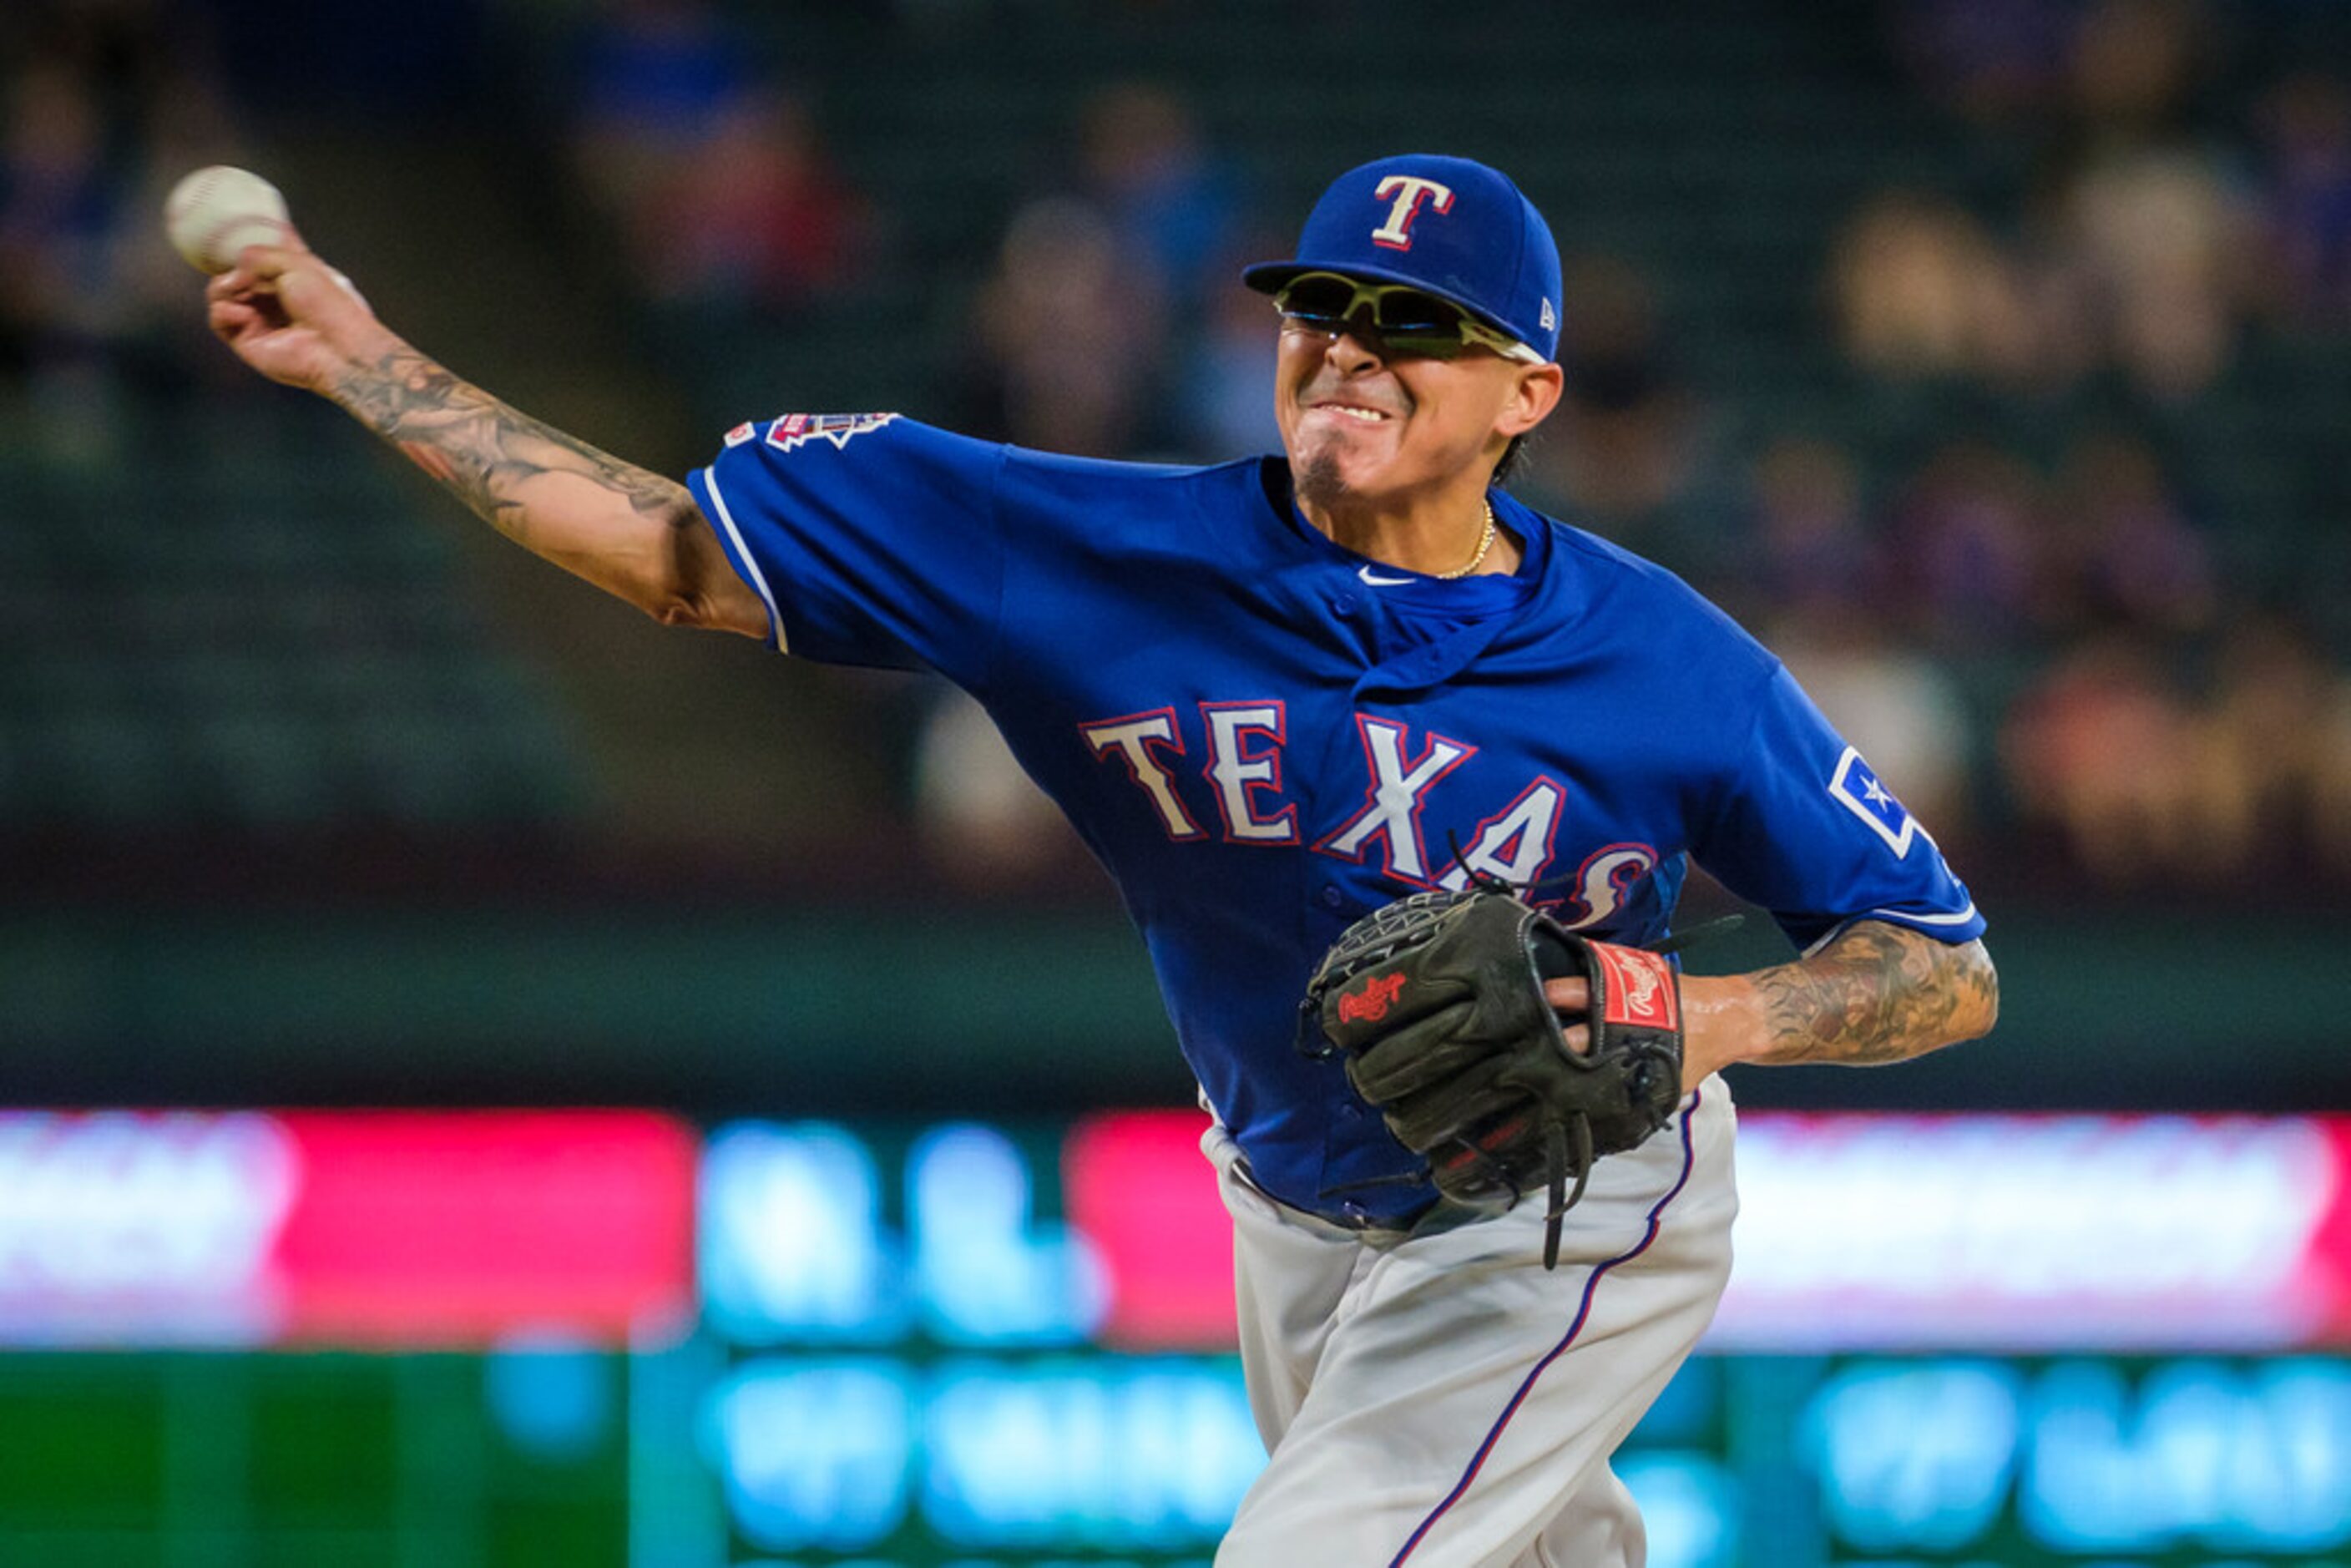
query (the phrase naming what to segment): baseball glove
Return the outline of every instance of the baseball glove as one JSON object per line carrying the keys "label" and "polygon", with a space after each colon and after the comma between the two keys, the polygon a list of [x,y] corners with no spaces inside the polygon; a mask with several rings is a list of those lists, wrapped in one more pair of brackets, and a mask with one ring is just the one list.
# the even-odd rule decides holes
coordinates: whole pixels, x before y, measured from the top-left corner
{"label": "baseball glove", "polygon": [[[1492,883],[1408,895],[1349,926],[1325,956],[1309,985],[1305,1004],[1361,1096],[1380,1110],[1395,1138],[1427,1161],[1427,1174],[1443,1196],[1468,1206],[1506,1210],[1532,1190],[1548,1191],[1544,1267],[1556,1266],[1563,1215],[1582,1197],[1595,1159],[1639,1145],[1668,1122],[1680,1098],[1683,1039],[1678,984],[1674,967],[1656,953],[1580,938],[1510,891]],[[1546,979],[1581,977],[1591,984],[1589,1051],[1570,1051],[1560,1018],[1542,995]]]}

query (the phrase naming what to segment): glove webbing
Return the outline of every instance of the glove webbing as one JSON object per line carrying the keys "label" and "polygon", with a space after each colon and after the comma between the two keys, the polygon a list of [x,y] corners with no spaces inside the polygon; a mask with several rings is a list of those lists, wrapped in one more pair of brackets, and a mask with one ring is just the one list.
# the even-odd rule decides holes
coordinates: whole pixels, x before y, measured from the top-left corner
{"label": "glove webbing", "polygon": [[[1542,1264],[1547,1270],[1556,1269],[1565,1216],[1583,1197],[1594,1158],[1589,1115],[1579,1111],[1567,1119],[1550,1119],[1544,1125],[1548,1199]],[[1475,1162],[1487,1167],[1489,1176],[1519,1191],[1497,1162],[1471,1140],[1458,1140]],[[1573,1139],[1575,1180],[1571,1191],[1566,1184],[1570,1136]]]}

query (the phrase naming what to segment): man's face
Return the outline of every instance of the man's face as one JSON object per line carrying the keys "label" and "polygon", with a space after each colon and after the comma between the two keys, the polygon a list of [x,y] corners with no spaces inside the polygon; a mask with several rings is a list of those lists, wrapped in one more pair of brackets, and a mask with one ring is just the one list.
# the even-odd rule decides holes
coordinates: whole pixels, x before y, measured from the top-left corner
{"label": "man's face", "polygon": [[[1450,360],[1392,353],[1368,320],[1359,315],[1336,334],[1283,320],[1278,356],[1276,413],[1298,495],[1321,509],[1341,505],[1405,506],[1458,483],[1466,471],[1488,472],[1511,436],[1536,423],[1556,398],[1557,368],[1523,366],[1482,348],[1468,347]],[[1548,398],[1539,389],[1545,381],[1553,388]]]}

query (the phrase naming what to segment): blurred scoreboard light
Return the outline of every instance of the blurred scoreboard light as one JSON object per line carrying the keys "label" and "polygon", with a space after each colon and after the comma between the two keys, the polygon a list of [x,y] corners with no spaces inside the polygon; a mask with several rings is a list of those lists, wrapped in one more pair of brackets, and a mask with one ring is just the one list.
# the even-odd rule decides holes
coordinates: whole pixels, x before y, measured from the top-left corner
{"label": "blurred scoreboard light", "polygon": [[[1741,1207],[1735,1272],[1706,1347],[1713,1351],[1991,1350],[2273,1350],[2351,1343],[2351,1117],[1759,1115],[1743,1118],[1739,1154]],[[1065,1210],[1105,1264],[1109,1301],[1101,1338],[1126,1347],[1229,1345],[1232,1334],[1230,1228],[1196,1144],[1205,1119],[1192,1112],[1100,1116],[1076,1124],[1063,1146]]]}
{"label": "blurred scoreboard light", "polygon": [[[2351,1343],[2351,1117],[2205,1118],[2126,1116],[1895,1116],[1756,1113],[1741,1121],[1739,1260],[1707,1349],[1781,1353],[1865,1350],[2273,1350]],[[1129,1349],[1221,1347],[1232,1343],[1230,1228],[1196,1143],[1206,1120],[1195,1112],[1131,1112],[1079,1122],[1062,1144],[1062,1202],[1071,1226],[1102,1263],[1107,1299],[1097,1341]]]}
{"label": "blurred scoreboard light", "polygon": [[2077,1362],[2054,1365],[2028,1385],[2023,1409],[2030,1441],[2018,1486],[2018,1508],[2038,1537],[2064,1552],[2163,1552],[2191,1545],[2217,1552],[2331,1552],[2351,1544],[2351,1370],[2340,1363],[2287,1360],[2250,1366],[2203,1361],[2173,1362],[2155,1368],[2135,1385],[2109,1364]]}
{"label": "blurred scoreboard light", "polygon": [[929,1333],[943,1343],[959,1345],[1057,1345],[1088,1342],[1101,1324],[1109,1291],[1102,1260],[1092,1239],[1061,1220],[1035,1217],[1033,1184],[1027,1159],[1008,1135],[988,1126],[960,1123],[927,1131],[909,1152],[906,1186],[915,1289]]}
{"label": "blurred scoreboard light", "polygon": [[705,1319],[726,1337],[739,1343],[879,1343],[900,1338],[911,1321],[903,1239],[883,1223],[881,1172],[866,1143],[844,1127],[811,1122],[793,1124],[736,1124],[715,1132],[705,1155],[699,1188],[698,1269]]}
{"label": "blurred scoreboard light", "polygon": [[1182,1358],[1144,1358],[1008,1366],[971,1361],[946,1364],[931,1376],[925,1413],[924,1513],[935,1529],[959,1546],[1003,1549],[1078,1545],[1095,1550],[1214,1546],[1266,1458],[1234,1364]]}
{"label": "blurred scoreboard light", "polygon": [[2021,1375],[2002,1364],[1966,1360],[1860,1364],[1826,1377],[1807,1402],[1799,1429],[1810,1468],[1818,1478],[1823,1514],[1839,1537],[1854,1546],[1874,1552],[1960,1550],[1981,1536],[1999,1517],[2009,1498],[2022,1428]]}
{"label": "blurred scoreboard light", "polygon": [[634,1334],[684,1332],[692,1323],[691,1218],[696,1149],[692,1129],[670,1118],[638,1112],[560,1111],[505,1113],[0,1113],[0,1342],[17,1346],[326,1346],[409,1349],[486,1347],[510,1333],[550,1330],[617,1345]]}
{"label": "blurred scoreboard light", "polygon": [[1086,1343],[1102,1320],[1109,1287],[1102,1260],[1091,1239],[1061,1220],[1037,1218],[1029,1159],[1002,1130],[976,1124],[951,1124],[925,1131],[907,1152],[904,1165],[904,1225],[887,1223],[882,1208],[883,1174],[868,1144],[840,1126],[814,1123],[729,1124],[712,1135],[702,1181],[699,1271],[708,1318],[728,1338],[744,1344],[891,1343],[916,1327],[938,1343],[959,1345],[1046,1346]]}
{"label": "blurred scoreboard light", "polygon": [[1227,1348],[1235,1343],[1233,1248],[1229,1224],[1199,1143],[1209,1121],[1203,1112],[1114,1113],[1088,1118],[1074,1125],[1062,1149],[1063,1202],[1071,1224],[1091,1241],[1104,1264],[1108,1298],[1100,1338],[1121,1347]]}
{"label": "blurred scoreboard light", "polygon": [[878,1356],[799,1360],[766,1359],[738,1367],[711,1393],[706,1423],[730,1513],[742,1537],[766,1551],[855,1551],[878,1543],[899,1529],[909,1509],[916,1427],[913,1373],[904,1364]]}
{"label": "blurred scoreboard light", "polygon": [[[1034,1563],[1038,1554],[1127,1552],[1153,1564],[1209,1553],[1265,1458],[1233,1359],[1175,1353],[1178,1345],[1228,1350],[1232,1340],[1229,1247],[1197,1138],[1203,1119],[1148,1114],[1020,1133],[969,1122],[865,1135],[831,1122],[730,1124],[712,1133],[704,1166],[698,1263],[707,1323],[733,1347],[732,1362],[704,1399],[698,1427],[739,1544],[794,1563],[869,1552],[874,1561]],[[1208,1284],[1188,1277],[1205,1260]]]}
{"label": "blurred scoreboard light", "polygon": [[1865,1554],[1942,1557],[2008,1537],[2039,1556],[2143,1554],[2170,1562],[2178,1552],[2314,1556],[2351,1547],[2351,1370],[2339,1362],[2297,1358],[2250,1363],[2191,1357],[2130,1367],[2107,1360],[2063,1359],[2037,1366],[1978,1359],[1852,1362],[1824,1375],[1794,1413],[1806,1466],[1817,1484],[1822,1519],[1835,1542]]}
{"label": "blurred scoreboard light", "polygon": [[1738,1260],[1708,1348],[1771,1351],[1887,1349],[2268,1351],[2351,1342],[2351,1118],[1754,1115],[1741,1124]]}
{"label": "blurred scoreboard light", "polygon": [[[914,1337],[947,1347],[1223,1351],[1232,1344],[1230,1234],[1190,1111],[1110,1113],[1040,1135],[966,1122],[923,1129],[885,1162],[872,1139],[831,1123],[741,1124],[716,1130],[699,1158],[692,1129],[651,1113],[0,1113],[0,1337],[14,1344],[337,1344],[413,1348],[484,1344],[512,1330],[549,1324],[614,1342],[651,1321],[687,1322],[696,1305],[724,1339],[746,1346],[888,1345]],[[1739,1263],[1707,1348],[1723,1351],[2278,1351],[2351,1343],[2351,1118],[1763,1116],[1744,1123]]]}
{"label": "blurred scoreboard light", "polygon": [[[626,1525],[632,1561],[814,1568],[1203,1564],[1264,1460],[1233,1352],[1231,1239],[1194,1112],[1119,1112],[1070,1124],[737,1123],[709,1132],[636,1112],[0,1113],[0,1341],[15,1346],[484,1349],[475,1409],[343,1399],[344,1442],[423,1454],[426,1429],[500,1432],[515,1472],[485,1507],[517,1509],[560,1466]],[[1740,1262],[1712,1333],[1626,1444],[1617,1468],[1646,1511],[1654,1568],[2312,1564],[2351,1562],[2351,1364],[2334,1353],[2351,1341],[2351,1118],[1761,1116],[1742,1127]],[[226,1452],[274,1398],[266,1357],[39,1357],[44,1374],[0,1385],[16,1421],[61,1424],[90,1396],[38,1392],[152,1381],[191,1461]],[[61,1469],[0,1490],[0,1561],[48,1561],[33,1549]],[[436,1377],[463,1358],[301,1358],[327,1406],[385,1359],[392,1382]],[[267,1490],[191,1521],[258,1540],[274,1517]],[[167,1392],[215,1375],[252,1386],[214,1442],[215,1403]],[[611,1352],[629,1346],[623,1395]]]}
{"label": "blurred scoreboard light", "polygon": [[[1644,1505],[1656,1568],[1751,1564],[2335,1563],[2351,1545],[2351,1369],[2337,1360],[2276,1354],[2344,1343],[2351,1247],[2344,1177],[2350,1122],[2325,1118],[1761,1116],[1742,1128],[1740,1262],[1713,1333],[1620,1455],[1619,1472]],[[1191,1112],[1132,1112],[1086,1118],[1056,1139],[961,1124],[886,1143],[813,1123],[756,1132],[780,1171],[824,1159],[861,1174],[704,1238],[713,1321],[724,1322],[714,1245],[765,1249],[778,1279],[724,1396],[726,1490],[738,1542],[792,1561],[1030,1563],[1109,1552],[1153,1564],[1202,1556],[1264,1462],[1232,1359],[1232,1322],[1230,1234]],[[790,1354],[843,1339],[839,1317],[773,1310],[799,1292],[865,1300],[896,1353],[848,1363]],[[774,1172],[731,1176],[773,1193],[809,1186]],[[813,1204],[798,1251],[780,1219]]]}
{"label": "blurred scoreboard light", "polygon": [[890,1542],[914,1516],[935,1539],[972,1551],[1198,1549],[1214,1545],[1265,1459],[1235,1367],[1223,1360],[1086,1358],[1040,1363],[957,1359],[918,1369],[902,1361],[872,1357],[763,1357],[738,1365],[713,1392],[707,1416],[729,1510],[740,1536],[764,1552],[862,1552]]}

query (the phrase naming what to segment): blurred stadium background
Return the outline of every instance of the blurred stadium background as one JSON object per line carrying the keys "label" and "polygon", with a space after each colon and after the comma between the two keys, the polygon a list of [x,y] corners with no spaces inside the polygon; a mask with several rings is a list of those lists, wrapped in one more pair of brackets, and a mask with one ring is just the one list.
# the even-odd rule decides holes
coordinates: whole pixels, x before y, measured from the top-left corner
{"label": "blurred stadium background", "polygon": [[[656,469],[682,473],[745,417],[882,408],[1061,451],[1204,461],[1270,448],[1270,321],[1236,268],[1281,249],[1332,172],[1401,147],[1458,151],[1509,169],[1550,216],[1568,254],[1568,402],[1535,451],[1528,497],[1682,570],[1778,649],[1942,841],[1991,916],[2005,1013],[1995,1038],[1891,1072],[1754,1072],[1742,1273],[1720,1333],[1629,1451],[1662,1564],[2351,1562],[2351,1146],[2345,967],[2351,908],[2351,9],[2331,0],[1505,0],[1443,6],[1405,0],[410,0],[385,7],[200,0],[12,0],[0,18],[0,1548],[10,1565],[1202,1563],[1257,1457],[1231,1375],[1214,1198],[1182,1157],[1189,1085],[1110,891],[953,695],[924,681],[800,668],[746,643],[665,633],[495,539],[330,411],[256,381],[204,335],[198,285],[156,229],[162,192],[200,163],[256,167],[398,330],[521,406]],[[1753,930],[1708,967],[1773,957]]]}

